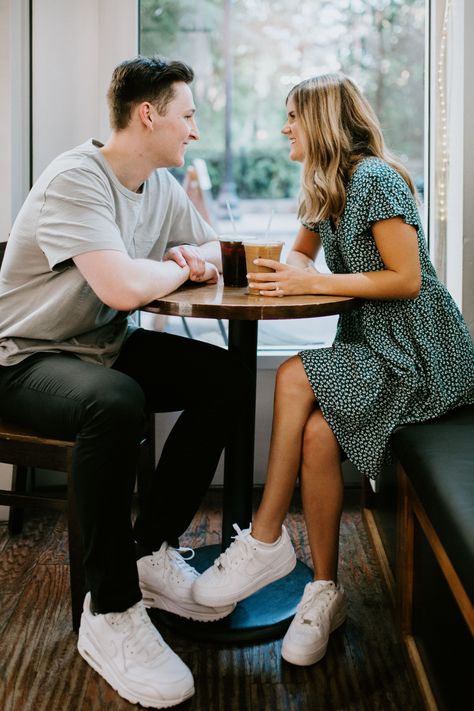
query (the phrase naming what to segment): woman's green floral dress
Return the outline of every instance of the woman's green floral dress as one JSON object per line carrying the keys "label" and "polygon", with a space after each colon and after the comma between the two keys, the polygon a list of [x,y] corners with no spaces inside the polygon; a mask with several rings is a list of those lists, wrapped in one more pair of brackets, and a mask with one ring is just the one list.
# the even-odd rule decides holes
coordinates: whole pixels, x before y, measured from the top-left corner
{"label": "woman's green floral dress", "polygon": [[333,273],[353,273],[382,270],[384,266],[371,233],[372,222],[399,216],[417,229],[422,276],[421,292],[414,300],[363,300],[359,309],[340,316],[335,341],[330,348],[301,351],[300,357],[322,412],[350,461],[363,473],[374,478],[387,458],[390,435],[397,425],[435,418],[453,407],[474,402],[474,349],[472,339],[461,315],[451,296],[438,279],[429,258],[416,202],[403,178],[385,162],[377,158],[367,158],[359,164],[348,184],[345,210],[335,232],[328,219],[311,228],[320,233],[327,265]]}

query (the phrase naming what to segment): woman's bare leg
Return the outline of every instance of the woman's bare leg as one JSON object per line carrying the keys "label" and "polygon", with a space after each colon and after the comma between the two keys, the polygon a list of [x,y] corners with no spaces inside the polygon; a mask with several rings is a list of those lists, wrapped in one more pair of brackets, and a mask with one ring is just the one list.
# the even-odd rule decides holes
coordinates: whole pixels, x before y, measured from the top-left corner
{"label": "woman's bare leg", "polygon": [[282,364],[277,373],[275,390],[272,432],[266,482],[263,498],[252,525],[252,536],[264,542],[273,542],[280,536],[282,524],[289,507],[300,467],[303,439],[303,432],[308,418],[314,410],[316,401],[300,358],[296,356]]}
{"label": "woman's bare leg", "polygon": [[341,450],[335,436],[319,409],[315,410],[308,419],[304,429],[302,458],[300,480],[303,508],[316,580],[332,580],[337,583],[337,573],[339,538],[339,530],[343,499],[343,480],[341,466]]}

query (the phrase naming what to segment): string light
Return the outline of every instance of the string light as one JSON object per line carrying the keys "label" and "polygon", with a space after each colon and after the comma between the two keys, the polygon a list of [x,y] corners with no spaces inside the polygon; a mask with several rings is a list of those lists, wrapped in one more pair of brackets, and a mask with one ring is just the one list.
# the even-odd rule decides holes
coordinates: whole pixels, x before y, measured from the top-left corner
{"label": "string light", "polygon": [[452,0],[446,0],[441,35],[437,73],[438,104],[439,110],[439,123],[440,141],[441,147],[439,156],[440,168],[437,189],[437,213],[439,221],[445,222],[447,217],[447,211],[446,192],[448,180],[449,154],[448,129],[446,86],[446,57],[448,30],[452,4]]}

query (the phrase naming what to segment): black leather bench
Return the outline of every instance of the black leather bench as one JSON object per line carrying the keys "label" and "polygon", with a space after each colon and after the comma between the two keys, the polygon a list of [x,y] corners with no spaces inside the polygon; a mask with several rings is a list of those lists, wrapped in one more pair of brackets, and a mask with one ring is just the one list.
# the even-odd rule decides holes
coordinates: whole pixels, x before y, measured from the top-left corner
{"label": "black leather bench", "polygon": [[[453,694],[458,695],[458,704],[474,702],[472,672],[474,659],[474,406],[455,409],[437,420],[399,427],[393,434],[392,445],[398,464],[399,490],[398,541],[396,578],[396,595],[399,627],[428,709],[444,708],[447,695],[453,703]],[[443,693],[443,686],[452,687]]]}

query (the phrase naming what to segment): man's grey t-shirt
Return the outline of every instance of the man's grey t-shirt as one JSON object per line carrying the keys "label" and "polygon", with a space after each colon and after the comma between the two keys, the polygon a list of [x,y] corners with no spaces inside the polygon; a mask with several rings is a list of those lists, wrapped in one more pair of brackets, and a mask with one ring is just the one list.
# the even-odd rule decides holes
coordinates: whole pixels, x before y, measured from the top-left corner
{"label": "man's grey t-shirt", "polygon": [[141,194],[131,192],[119,182],[99,149],[101,143],[92,140],[57,157],[37,180],[18,215],[9,238],[0,276],[0,365],[14,365],[32,353],[68,351],[88,361],[111,365],[117,356],[130,327],[129,313],[116,311],[107,306],[97,297],[71,259],[82,253],[100,250],[114,250],[128,253],[132,257],[160,260],[167,249],[174,244],[200,244],[217,238],[214,231],[199,215],[179,184],[166,169],[156,170],[144,184]]}

